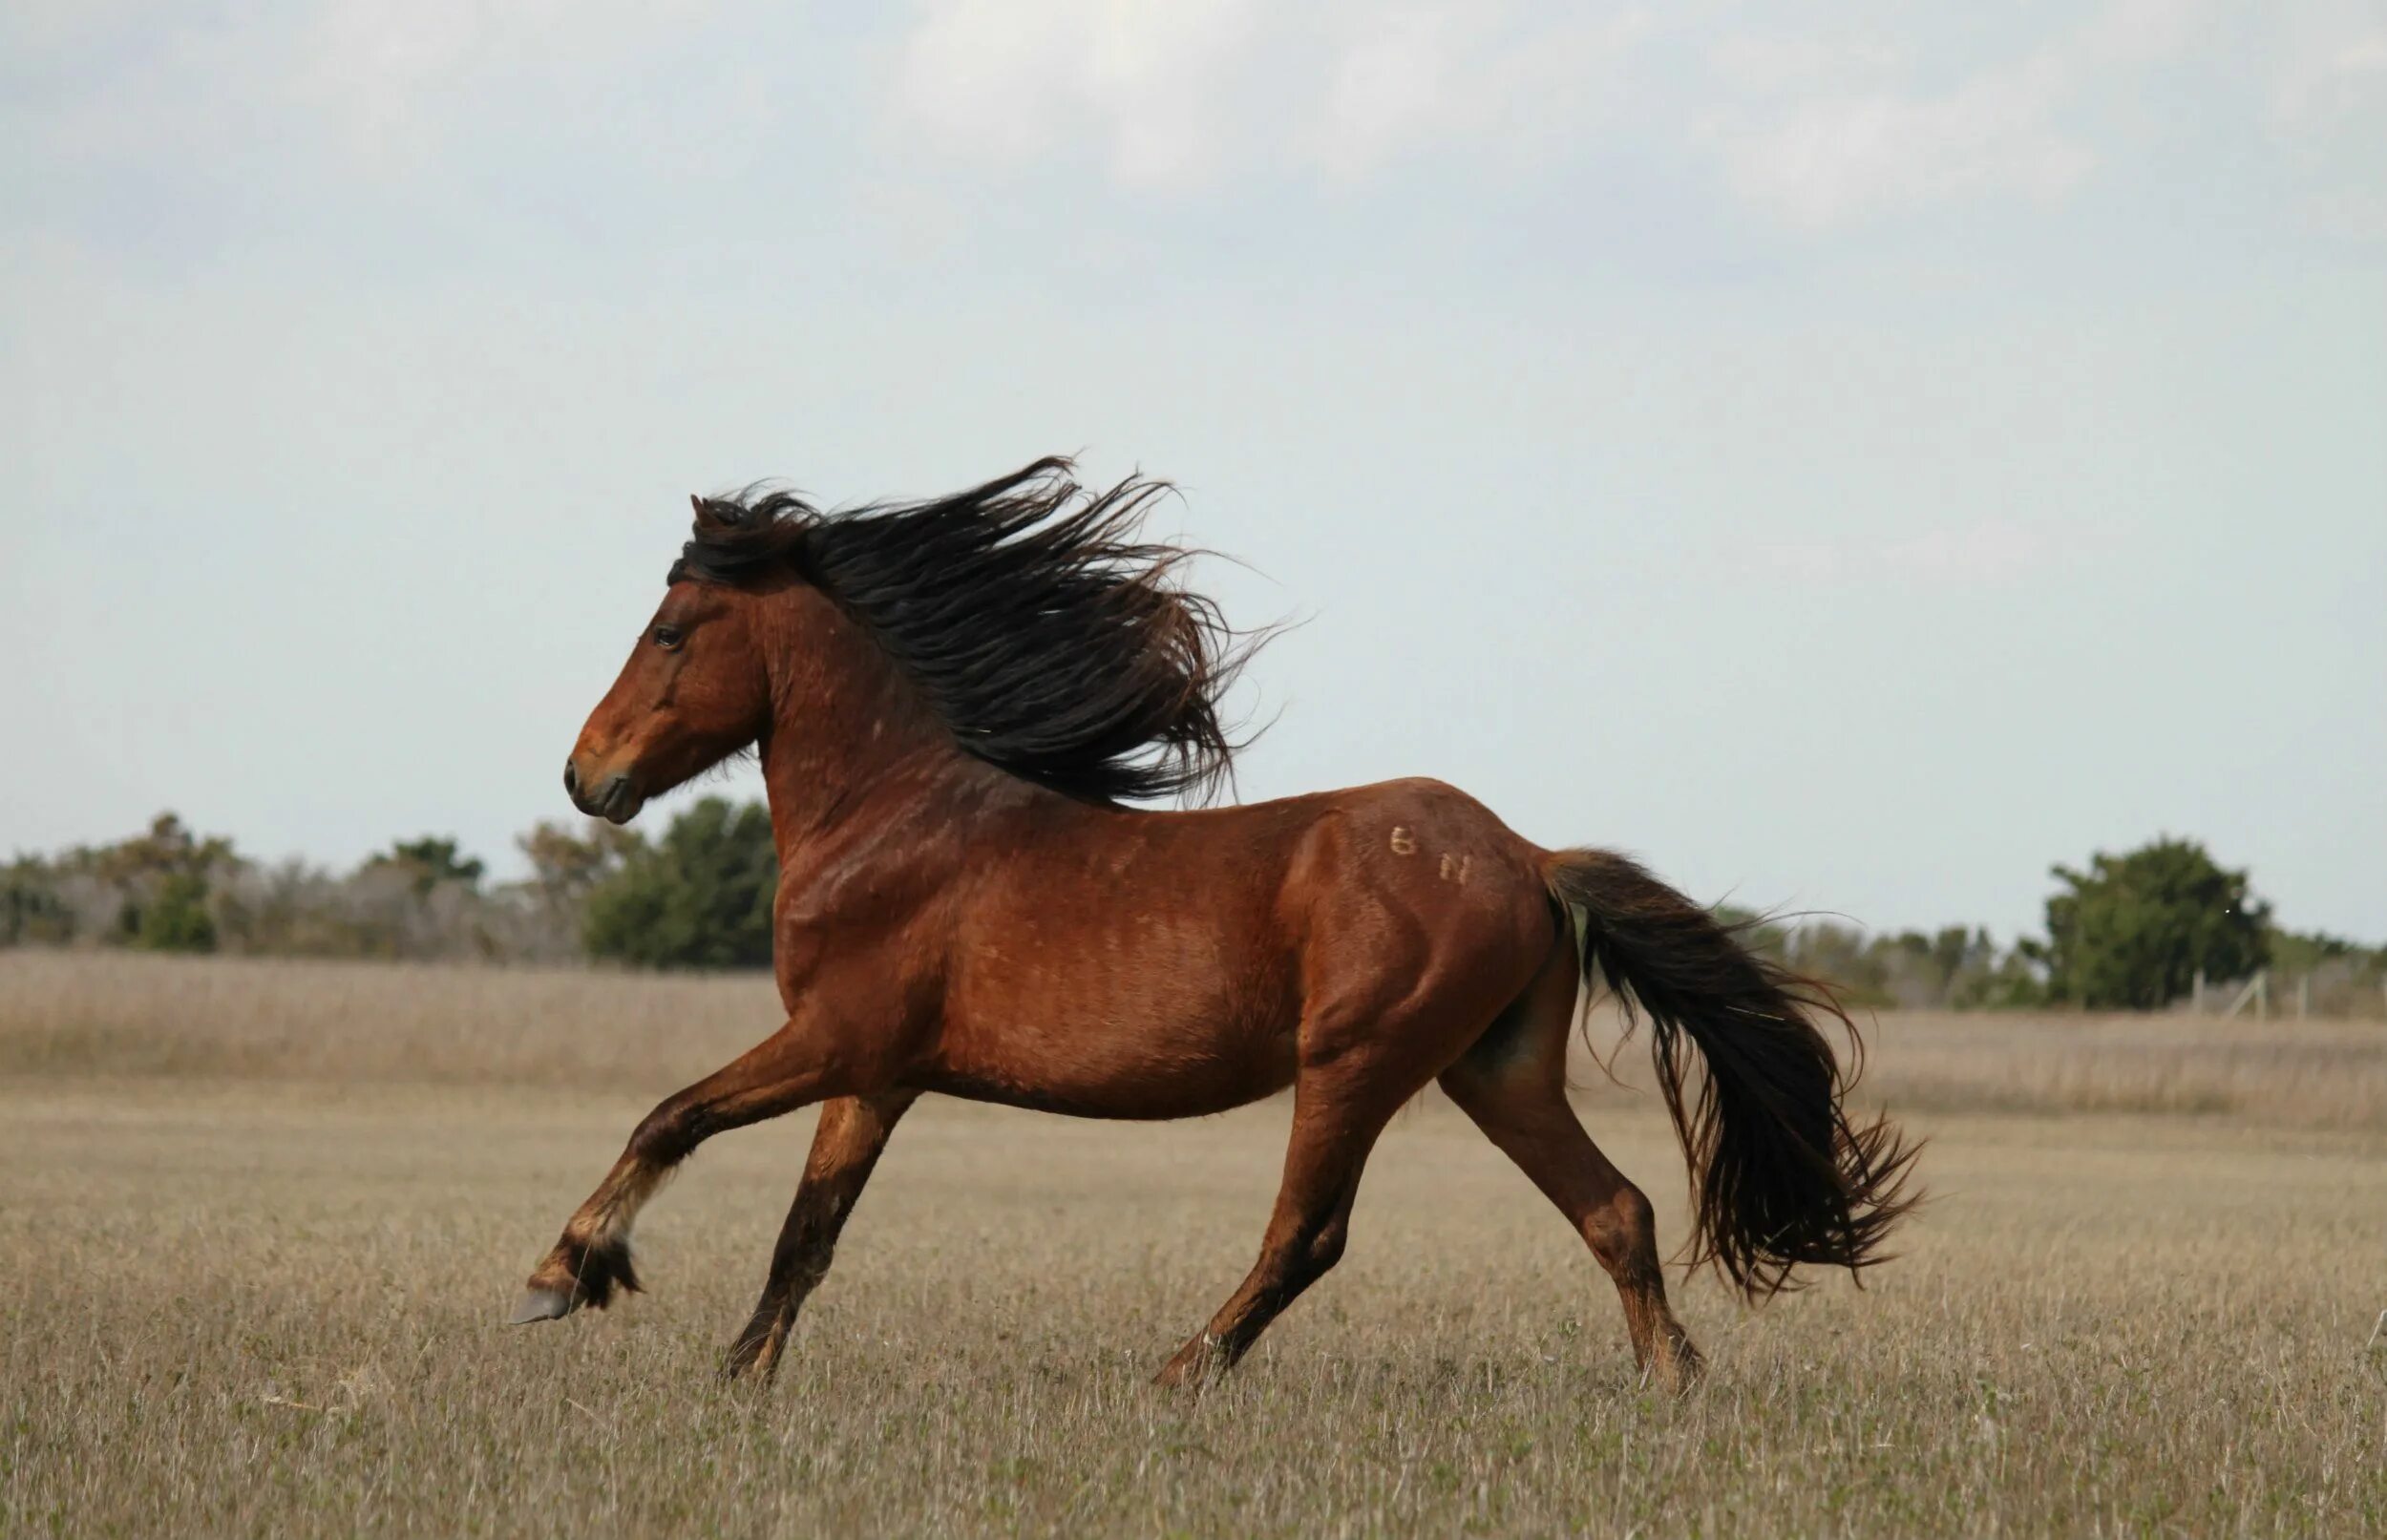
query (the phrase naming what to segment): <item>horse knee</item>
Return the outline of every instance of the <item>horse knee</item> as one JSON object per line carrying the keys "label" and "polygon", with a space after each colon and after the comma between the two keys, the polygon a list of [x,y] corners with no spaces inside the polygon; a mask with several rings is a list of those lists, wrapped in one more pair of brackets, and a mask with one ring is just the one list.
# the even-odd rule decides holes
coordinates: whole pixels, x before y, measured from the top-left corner
{"label": "horse knee", "polygon": [[674,1100],[664,1102],[647,1114],[634,1129],[628,1142],[628,1152],[639,1161],[663,1165],[674,1164],[686,1156],[701,1139],[702,1134],[695,1127],[694,1110]]}
{"label": "horse knee", "polygon": [[1335,1267],[1344,1255],[1348,1228],[1346,1221],[1338,1218],[1323,1228],[1313,1237],[1309,1249],[1309,1261],[1315,1275],[1321,1275]]}

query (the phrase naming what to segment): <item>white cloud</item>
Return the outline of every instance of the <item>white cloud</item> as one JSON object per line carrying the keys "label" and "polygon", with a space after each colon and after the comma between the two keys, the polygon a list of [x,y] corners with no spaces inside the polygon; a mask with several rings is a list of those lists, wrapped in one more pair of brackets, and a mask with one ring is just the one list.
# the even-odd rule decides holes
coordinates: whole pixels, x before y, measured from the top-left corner
{"label": "white cloud", "polygon": [[2084,184],[2100,162],[2098,151],[2070,120],[2083,99],[2125,86],[2129,73],[2178,51],[2194,38],[2201,19],[2194,0],[2116,0],[2086,21],[2008,63],[1991,66],[1934,92],[1911,84],[1916,64],[1906,49],[1870,38],[1840,43],[1743,34],[1723,38],[1710,53],[1717,79],[1735,94],[1710,123],[1709,138],[1723,161],[1728,183],[1742,198],[1803,228],[1817,229],[1895,210],[1994,196],[2055,201]]}
{"label": "white cloud", "polygon": [[1375,35],[1354,39],[1335,61],[1311,136],[1311,153],[1327,170],[1347,176],[1364,172],[1448,112],[1453,85],[1450,68],[1465,25],[1461,13],[1447,7],[1414,8],[1388,16]]}
{"label": "white cloud", "polygon": [[[366,160],[409,170],[431,160],[477,109],[512,98],[584,97],[584,91],[611,92],[619,112],[623,76],[665,42],[702,27],[711,7],[700,0],[340,0],[317,11],[300,44],[300,58],[289,87],[298,101],[345,138],[347,148]],[[689,95],[707,102],[712,90]]]}
{"label": "white cloud", "polygon": [[[160,21],[134,7],[91,7],[72,32],[43,19],[10,16],[0,43],[55,62],[79,53],[106,67],[88,69],[92,83],[16,109],[46,149],[62,158],[135,163],[185,154],[216,166],[254,156],[336,160],[341,170],[416,171],[509,114],[516,121],[599,102],[608,122],[634,107],[631,76],[665,43],[693,33],[710,8],[702,0],[333,0],[305,7],[235,7]],[[689,93],[699,114],[719,120],[729,110],[717,78]]]}
{"label": "white cloud", "polygon": [[2084,184],[2101,153],[2074,121],[2081,104],[2195,37],[2202,0],[2119,0],[2002,62],[1927,87],[1914,39],[1811,31],[1774,34],[1711,14],[1430,0],[1265,9],[1252,0],[1185,0],[1160,7],[1117,0],[929,0],[902,47],[893,98],[898,123],[941,152],[985,164],[1021,166],[1053,155],[1092,154],[1118,184],[1142,188],[1200,184],[1245,173],[1307,175],[1343,181],[1376,177],[1405,160],[1442,153],[1562,164],[1602,144],[1639,145],[1664,158],[1688,142],[1717,158],[1732,193],[1795,226],[1817,229],[1899,209],[1990,197],[2058,200]]}
{"label": "white cloud", "polygon": [[[898,30],[822,65],[816,25],[750,0],[269,0],[158,16],[127,0],[34,0],[0,14],[0,50],[34,61],[0,124],[46,165],[186,163],[228,183],[285,176],[315,187],[453,181],[452,171],[604,162],[623,178],[722,181],[801,159],[786,136],[811,100],[804,73],[813,68],[895,118],[896,146],[996,168],[1091,162],[1111,185],[1146,192],[1274,180],[1407,183],[1512,173],[1521,185],[1569,190],[1574,172],[1661,177],[1686,199],[1722,193],[1797,231],[1840,230],[1930,206],[2060,201],[2128,168],[2135,143],[2210,113],[2237,114],[2316,229],[2371,241],[2387,235],[2387,31],[2374,0],[2309,0],[2262,17],[2206,14],[2211,0],[2120,0],[2053,24],[2021,12],[1999,23],[2001,56],[1974,29],[1902,25],[1883,32],[1820,12],[1793,34],[1709,8],[1563,7],[1526,0],[1327,0],[1298,8],[1237,0],[928,0],[889,21]],[[872,168],[865,196],[897,208],[934,204],[894,165]],[[2186,49],[2201,50],[2197,78],[2155,83],[2149,68]],[[2191,87],[2149,113],[2133,96],[2152,84]],[[856,59],[892,60],[891,78],[856,72]],[[1701,157],[1718,176],[1683,175]],[[843,141],[819,157],[847,163]]]}
{"label": "white cloud", "polygon": [[1544,13],[1519,15],[1501,6],[1433,3],[1386,8],[1347,3],[1320,10],[1262,7],[1254,0],[1179,0],[1166,7],[1101,0],[935,0],[903,44],[893,96],[898,120],[942,152],[981,162],[1017,165],[1077,144],[1095,148],[1116,182],[1136,188],[1203,183],[1243,169],[1303,169],[1341,180],[1371,175],[1405,154],[1443,146],[1521,144],[1572,137],[1615,93],[1612,68],[1643,29],[1630,9],[1592,20]]}
{"label": "white cloud", "polygon": [[1731,184],[1741,195],[1802,226],[1817,228],[1887,208],[1917,205],[1985,194],[2014,193],[2043,200],[2057,198],[2081,183],[2096,161],[2092,151],[2058,128],[2052,120],[2062,84],[2060,73],[2043,62],[2009,73],[1983,77],[1940,96],[1916,96],[1883,91],[1833,96],[1795,104],[1780,119],[1723,136],[1721,145]]}
{"label": "white cloud", "polygon": [[1869,38],[1835,47],[1808,38],[1727,37],[1711,53],[1717,77],[1738,92],[1710,126],[1710,139],[1722,158],[1728,182],[1743,199],[1802,227],[1817,229],[1889,210],[1991,195],[2054,200],[2081,185],[2097,163],[2096,152],[2060,122],[2063,107],[2093,74],[2159,47],[2176,29],[2166,9],[2124,0],[2070,34],[1934,93],[1906,83],[1915,70],[1903,51]]}
{"label": "white cloud", "polygon": [[1236,133],[1220,109],[1233,85],[1233,69],[1253,39],[1259,9],[1255,0],[1181,0],[1160,7],[1117,0],[940,0],[905,41],[895,85],[896,109],[945,151],[972,158],[1015,162],[1043,154],[1066,139],[1084,137],[1102,141],[1114,178],[1131,186],[1200,180],[1218,164]]}
{"label": "white cloud", "polygon": [[1483,6],[1434,6],[1372,16],[1366,26],[1355,26],[1333,61],[1324,95],[1307,114],[1295,144],[1302,161],[1342,179],[1374,174],[1403,155],[1439,146],[1536,158],[1561,158],[1583,149],[1616,122],[1633,86],[1627,71],[1636,50],[1651,32],[1649,18],[1637,10],[1520,23],[1494,23]]}
{"label": "white cloud", "polygon": [[2339,238],[2373,243],[2387,243],[2387,160],[2378,147],[2387,143],[2387,21],[2371,7],[2339,3],[2302,7],[2288,26],[2271,76],[2269,130],[2305,188],[2309,217],[2315,226]]}
{"label": "white cloud", "polygon": [[1829,40],[1740,32],[1720,38],[1708,52],[1713,79],[1726,94],[1708,118],[1706,134],[1736,194],[1795,226],[1816,231],[1906,209],[1991,198],[2057,201],[2089,183],[2108,156],[2093,137],[2101,108],[2130,97],[2149,68],[2190,51],[2268,96],[2271,131],[2287,167],[2303,180],[2312,222],[2344,238],[2387,240],[2387,22],[2370,0],[2310,0],[2254,20],[2229,17],[2199,0],[2115,0],[2081,22],[2009,61],[1981,68],[1934,91],[1915,86],[1919,65],[1907,47],[1867,38]]}

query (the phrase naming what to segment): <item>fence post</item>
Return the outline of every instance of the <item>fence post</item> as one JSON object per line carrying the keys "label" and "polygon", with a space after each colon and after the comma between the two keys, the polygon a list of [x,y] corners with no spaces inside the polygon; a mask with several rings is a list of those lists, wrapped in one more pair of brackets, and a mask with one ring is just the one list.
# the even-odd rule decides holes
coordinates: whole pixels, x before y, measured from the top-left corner
{"label": "fence post", "polygon": [[2205,970],[2200,966],[2194,972],[2192,983],[2192,1009],[2195,1014],[2201,1015],[2205,1013],[2206,1002],[2207,980]]}
{"label": "fence post", "polygon": [[2311,991],[2311,975],[2309,972],[2299,977],[2297,995],[2297,1018],[2299,1022],[2307,1020],[2310,1014]]}

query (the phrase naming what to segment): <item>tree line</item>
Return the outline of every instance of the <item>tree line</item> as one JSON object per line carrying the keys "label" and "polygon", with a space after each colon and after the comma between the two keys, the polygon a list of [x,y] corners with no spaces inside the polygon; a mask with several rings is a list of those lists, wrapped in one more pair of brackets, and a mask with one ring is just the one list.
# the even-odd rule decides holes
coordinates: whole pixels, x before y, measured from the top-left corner
{"label": "tree line", "polygon": [[[638,967],[727,969],[768,965],[777,863],[766,809],[709,796],[687,808],[655,839],[597,821],[539,823],[516,840],[530,875],[518,882],[490,883],[485,863],[442,835],[400,840],[342,874],[299,861],[259,862],[166,812],[128,840],[44,856],[19,854],[0,874],[0,944],[110,946],[164,951],[331,958],[558,961],[591,960]],[[2044,934],[2000,947],[1982,926],[1875,934],[1833,919],[1718,910],[1752,945],[1833,984],[1852,1005],[1965,1010],[2013,1008],[2161,1009],[2190,994],[2201,979],[2218,987],[2271,968],[2301,980],[2321,1011],[2376,1010],[2387,974],[2387,948],[2278,926],[2245,871],[2225,868],[2194,840],[2162,838],[2133,850],[2052,868]]]}
{"label": "tree line", "polygon": [[228,837],[195,832],[172,812],[158,814],[146,832],[114,844],[74,848],[52,856],[17,855],[0,874],[0,945],[118,946],[154,951],[325,958],[526,962],[598,960],[649,967],[734,968],[768,964],[776,863],[767,812],[762,807],[707,797],[681,813],[655,840],[593,819],[575,824],[542,821],[516,839],[530,875],[518,882],[490,883],[486,864],[442,835],[397,841],[344,874],[301,861],[263,862],[240,854]]}
{"label": "tree line", "polygon": [[2323,1013],[2371,1013],[2387,1002],[2387,949],[2320,933],[2289,931],[2275,923],[2271,906],[2253,894],[2249,872],[2223,867],[2197,841],[2164,836],[2129,852],[2095,854],[2083,869],[2059,864],[2049,870],[2057,887],[2044,900],[2044,937],[2022,937],[2002,950],[1982,927],[1875,933],[1827,919],[1786,921],[1725,907],[1718,911],[1755,945],[1804,974],[1826,980],[1851,1004],[1900,1008],[2160,1010],[2191,996],[2201,983],[2219,989],[2273,970],[2300,981]]}

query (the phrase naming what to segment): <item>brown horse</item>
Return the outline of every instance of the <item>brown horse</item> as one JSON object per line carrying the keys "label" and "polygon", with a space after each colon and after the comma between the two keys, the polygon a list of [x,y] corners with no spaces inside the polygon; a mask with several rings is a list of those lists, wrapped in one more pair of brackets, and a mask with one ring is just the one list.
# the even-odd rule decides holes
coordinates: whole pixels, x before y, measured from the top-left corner
{"label": "brown horse", "polygon": [[1864,1267],[1911,1199],[1901,1191],[1912,1153],[1886,1122],[1853,1125],[1842,1107],[1848,1082],[1816,1019],[1848,1020],[1826,991],[1750,953],[1705,911],[1616,854],[1538,849],[1452,787],[1419,779],[1217,810],[1137,811],[1125,802],[1207,789],[1231,761],[1217,702],[1246,652],[1211,604],[1173,581],[1183,552],[1135,538],[1153,482],[1082,495],[1058,458],[940,501],[824,513],[787,494],[695,501],[695,525],[660,606],[573,749],[564,784],[577,807],[622,823],[655,796],[745,749],[758,748],[779,858],[774,953],[786,1023],[731,1064],[658,1105],[530,1278],[516,1321],[549,1319],[638,1287],[627,1248],[632,1220],[667,1173],[710,1135],[823,1102],[814,1141],[752,1316],[724,1369],[770,1373],[888,1137],[918,1095],[934,1092],[1084,1116],[1157,1120],[1213,1113],[1293,1087],[1295,1108],[1281,1187],[1255,1265],[1226,1302],[1159,1372],[1182,1383],[1229,1366],[1341,1254],[1362,1165],[1391,1114],[1435,1079],[1563,1213],[1615,1281],[1642,1372],[1669,1388],[1688,1384],[1700,1361],[1667,1303],[1649,1202],[1589,1140],[1565,1096],[1566,1044],[1593,967],[1650,1018],[1659,1083],[1693,1170],[1697,1261],[1711,1260],[1753,1298],[1781,1290],[1800,1264]]}

